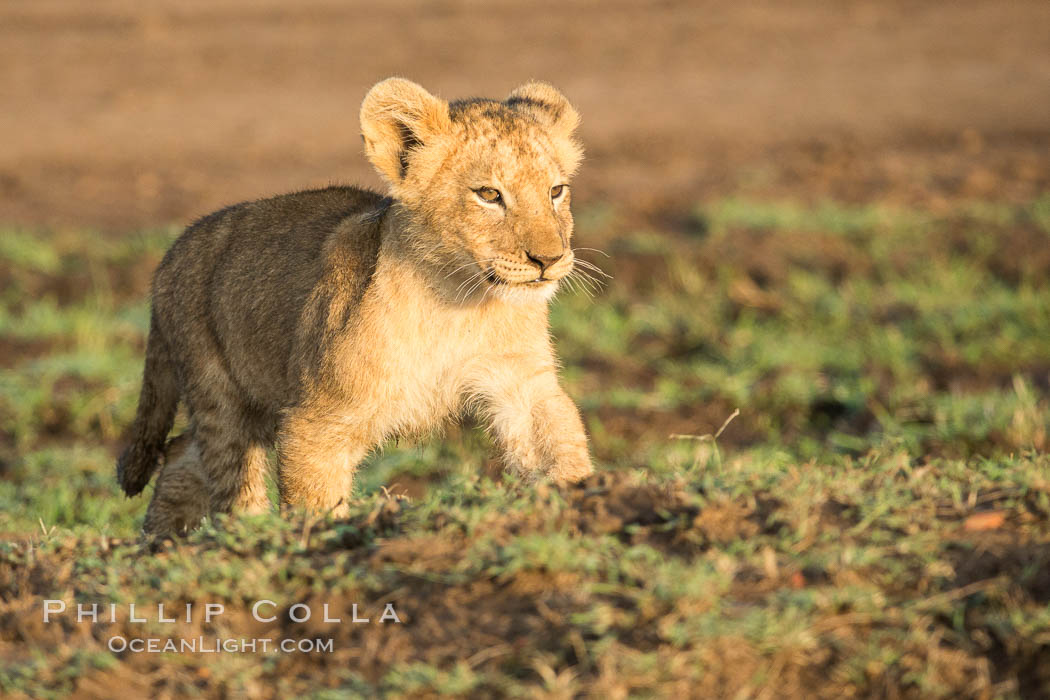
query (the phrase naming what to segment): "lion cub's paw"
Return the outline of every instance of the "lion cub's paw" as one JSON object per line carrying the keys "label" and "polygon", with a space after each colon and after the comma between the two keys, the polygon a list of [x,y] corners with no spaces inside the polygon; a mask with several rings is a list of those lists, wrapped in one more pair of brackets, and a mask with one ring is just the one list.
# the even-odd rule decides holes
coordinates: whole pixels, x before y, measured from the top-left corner
{"label": "lion cub's paw", "polygon": [[560,460],[548,473],[548,477],[555,482],[566,483],[574,483],[582,480],[591,475],[594,470],[589,455],[585,452],[580,455],[574,455],[572,458]]}

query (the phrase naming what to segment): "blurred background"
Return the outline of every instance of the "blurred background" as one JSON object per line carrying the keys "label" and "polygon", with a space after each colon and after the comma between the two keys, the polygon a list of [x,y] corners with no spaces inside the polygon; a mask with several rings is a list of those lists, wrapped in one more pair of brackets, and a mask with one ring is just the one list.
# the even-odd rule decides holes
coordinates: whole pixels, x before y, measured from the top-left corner
{"label": "blurred background", "polygon": [[1045,182],[1050,83],[1050,6],[1040,0],[933,2],[757,2],[505,1],[366,2],[251,0],[96,0],[6,0],[0,3],[0,222],[122,231],[169,222],[184,223],[225,204],[332,181],[379,185],[361,153],[357,115],[361,99],[371,84],[391,75],[407,76],[446,98],[505,95],[526,79],[546,79],[560,88],[579,106],[588,159],[575,188],[576,202],[616,202],[650,214],[744,189],[864,200],[882,196],[911,202],[957,196],[1025,198]]}

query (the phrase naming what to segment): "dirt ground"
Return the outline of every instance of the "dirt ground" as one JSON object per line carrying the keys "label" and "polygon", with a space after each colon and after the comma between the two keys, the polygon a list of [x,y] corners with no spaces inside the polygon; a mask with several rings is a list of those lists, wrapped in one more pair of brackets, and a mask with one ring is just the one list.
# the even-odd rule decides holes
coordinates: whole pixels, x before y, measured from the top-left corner
{"label": "dirt ground", "polygon": [[551,80],[579,105],[588,159],[575,188],[578,203],[613,201],[647,214],[740,190],[775,195],[937,202],[946,197],[1026,199],[1050,183],[1050,4],[1040,1],[928,3],[894,2],[632,2],[625,0],[506,2],[363,2],[252,0],[98,0],[88,5],[72,0],[4,1],[0,12],[0,222],[28,227],[95,228],[111,231],[189,220],[229,202],[335,181],[379,185],[361,153],[356,110],[373,82],[394,74],[413,78],[444,97],[501,96],[530,77]]}

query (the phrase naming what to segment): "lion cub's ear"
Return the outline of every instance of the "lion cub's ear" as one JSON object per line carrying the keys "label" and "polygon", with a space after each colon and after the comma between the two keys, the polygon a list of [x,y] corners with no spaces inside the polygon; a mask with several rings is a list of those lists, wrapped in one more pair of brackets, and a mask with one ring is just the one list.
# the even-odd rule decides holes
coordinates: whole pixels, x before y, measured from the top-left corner
{"label": "lion cub's ear", "polygon": [[447,102],[436,97],[414,82],[400,78],[389,78],[373,86],[362,102],[360,120],[366,155],[382,176],[395,186],[402,181],[408,168],[410,156],[433,138],[447,132],[452,127]]}
{"label": "lion cub's ear", "polygon": [[582,147],[572,138],[580,120],[579,114],[564,95],[550,84],[540,81],[531,81],[514,90],[504,103],[510,107],[528,114],[546,127],[554,137],[560,141],[559,148],[562,165],[570,175],[576,169],[582,157]]}

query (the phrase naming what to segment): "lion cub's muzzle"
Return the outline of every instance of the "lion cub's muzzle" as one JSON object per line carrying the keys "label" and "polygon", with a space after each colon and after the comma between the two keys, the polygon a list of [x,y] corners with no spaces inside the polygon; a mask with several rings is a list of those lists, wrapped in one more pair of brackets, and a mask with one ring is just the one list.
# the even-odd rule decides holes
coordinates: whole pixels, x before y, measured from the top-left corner
{"label": "lion cub's muzzle", "polygon": [[566,249],[561,254],[553,256],[549,255],[540,255],[523,250],[524,262],[498,257],[493,260],[486,274],[487,281],[492,284],[526,285],[531,284],[539,285],[560,280],[571,272],[574,262],[574,254],[570,249]]}

